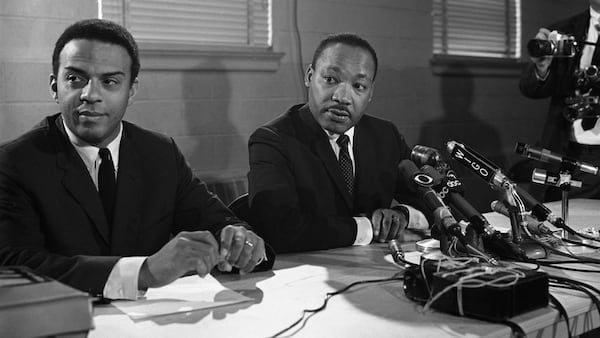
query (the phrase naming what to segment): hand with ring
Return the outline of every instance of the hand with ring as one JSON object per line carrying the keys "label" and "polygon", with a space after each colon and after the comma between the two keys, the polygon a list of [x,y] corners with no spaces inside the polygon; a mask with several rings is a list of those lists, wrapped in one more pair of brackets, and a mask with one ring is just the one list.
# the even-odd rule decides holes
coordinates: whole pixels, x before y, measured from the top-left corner
{"label": "hand with ring", "polygon": [[371,222],[373,230],[373,240],[380,242],[386,242],[397,237],[403,229],[404,230],[407,224],[407,220],[404,214],[398,210],[390,209],[385,209],[381,208],[374,211],[371,218]]}
{"label": "hand with ring", "polygon": [[222,260],[218,265],[219,270],[224,271],[231,271],[232,267],[238,267],[241,273],[247,273],[252,271],[256,265],[260,263],[265,255],[265,245],[263,239],[250,230],[241,225],[228,225],[221,231],[220,242],[220,255]]}

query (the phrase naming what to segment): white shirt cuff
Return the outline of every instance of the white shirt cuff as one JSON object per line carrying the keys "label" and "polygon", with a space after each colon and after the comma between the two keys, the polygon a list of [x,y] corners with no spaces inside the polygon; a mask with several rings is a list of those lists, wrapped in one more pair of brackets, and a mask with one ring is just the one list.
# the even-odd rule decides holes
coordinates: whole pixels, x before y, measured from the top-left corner
{"label": "white shirt cuff", "polygon": [[355,241],[353,245],[366,245],[370,244],[373,238],[373,231],[372,226],[370,220],[366,217],[353,217],[357,225],[357,235]]}
{"label": "white shirt cuff", "polygon": [[419,210],[409,205],[401,204],[403,206],[407,208],[409,215],[409,221],[406,227],[408,229],[429,229],[429,224],[426,218],[423,213]]}
{"label": "white shirt cuff", "polygon": [[116,263],[111,272],[105,285],[103,292],[103,297],[111,299],[122,299],[135,300],[145,294],[145,291],[138,291],[138,280],[141,267],[147,257],[123,257]]}

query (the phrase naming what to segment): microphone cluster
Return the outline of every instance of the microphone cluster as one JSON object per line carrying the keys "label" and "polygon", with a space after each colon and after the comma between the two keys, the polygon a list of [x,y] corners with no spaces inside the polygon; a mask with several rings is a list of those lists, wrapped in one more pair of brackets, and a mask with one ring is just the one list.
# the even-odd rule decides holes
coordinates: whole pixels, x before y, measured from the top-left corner
{"label": "microphone cluster", "polygon": [[[466,243],[465,247],[467,251],[481,253],[476,243],[467,243],[461,225],[467,224],[480,235],[486,247],[495,247],[495,253],[513,258],[527,257],[525,251],[519,248],[521,241],[521,228],[527,233],[542,236],[551,236],[555,234],[542,223],[547,221],[557,227],[572,232],[563,219],[553,214],[552,211],[507,177],[497,165],[466,145],[450,139],[446,144],[446,148],[451,158],[467,168],[477,176],[489,183],[492,188],[506,193],[509,208],[501,202],[495,201],[491,209],[510,217],[513,227],[512,242],[495,229],[483,215],[464,198],[464,187],[456,173],[436,149],[420,145],[415,146],[411,151],[410,160],[403,160],[399,165],[400,176],[407,186],[421,197],[426,207],[432,212],[435,226],[444,234],[455,237],[462,243]],[[526,145],[521,145],[522,152],[533,158],[556,161],[567,163],[589,173],[598,173],[598,168],[594,166]],[[539,172],[538,179],[553,182],[559,179],[551,174]]]}

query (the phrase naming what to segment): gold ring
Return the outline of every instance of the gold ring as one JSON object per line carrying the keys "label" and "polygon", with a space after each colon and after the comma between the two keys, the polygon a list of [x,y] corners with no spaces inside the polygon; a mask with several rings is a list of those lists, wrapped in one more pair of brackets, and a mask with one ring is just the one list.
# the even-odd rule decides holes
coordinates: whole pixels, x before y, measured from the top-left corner
{"label": "gold ring", "polygon": [[254,244],[248,240],[246,240],[245,243],[245,245],[248,245],[250,247],[254,247]]}

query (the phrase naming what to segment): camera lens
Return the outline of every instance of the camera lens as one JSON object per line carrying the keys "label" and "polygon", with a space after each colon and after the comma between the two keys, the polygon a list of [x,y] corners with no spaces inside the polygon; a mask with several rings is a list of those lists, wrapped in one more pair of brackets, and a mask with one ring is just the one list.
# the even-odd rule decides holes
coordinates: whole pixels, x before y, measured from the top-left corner
{"label": "camera lens", "polygon": [[554,46],[552,42],[547,40],[532,39],[528,41],[527,48],[528,52],[531,57],[538,57],[550,55],[554,55]]}

